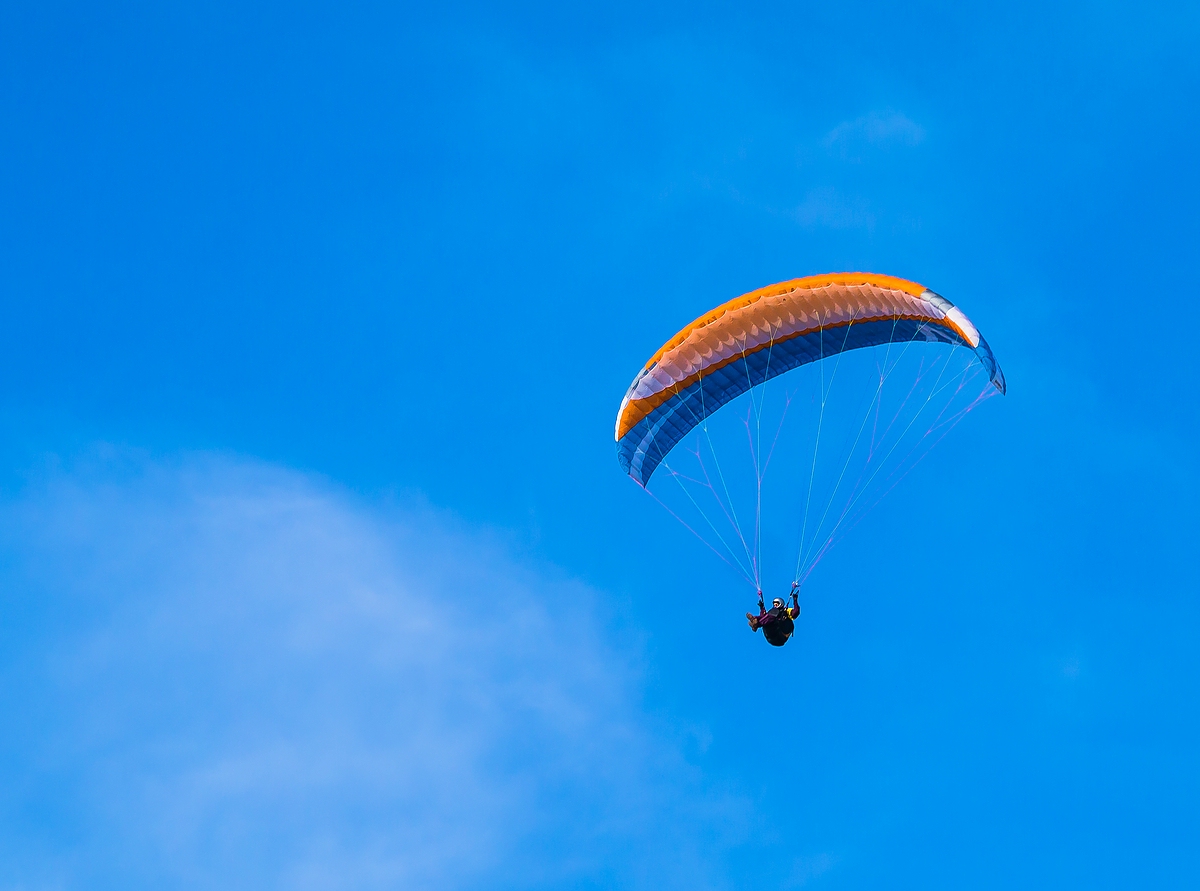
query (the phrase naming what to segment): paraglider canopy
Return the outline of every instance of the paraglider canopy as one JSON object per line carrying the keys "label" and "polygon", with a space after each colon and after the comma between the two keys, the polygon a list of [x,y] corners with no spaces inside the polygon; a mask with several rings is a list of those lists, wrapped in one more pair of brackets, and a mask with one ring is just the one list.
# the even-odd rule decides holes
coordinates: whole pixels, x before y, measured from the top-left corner
{"label": "paraglider canopy", "polygon": [[621,467],[643,487],[672,448],[706,417],[748,390],[790,370],[849,351],[885,344],[919,340],[969,346],[975,352],[997,391],[1006,392],[1006,382],[989,346],[969,319],[951,302],[920,284],[891,276],[866,273],[837,273],[796,279],[762,288],[727,302],[692,322],[659,349],[636,376],[621,404],[615,429]]}
{"label": "paraglider canopy", "polygon": [[[620,406],[614,431],[621,468],[646,491],[662,466],[670,480],[650,493],[758,590],[763,590],[763,562],[785,565],[764,555],[764,542],[797,541],[792,583],[801,583],[829,549],[966,415],[989,396],[1006,391],[1006,380],[987,341],[967,316],[949,300],[917,282],[875,273],[831,273],[786,281],[744,294],[700,316],[660,347],[635,376]],[[681,497],[673,505],[665,498],[677,482]]]}

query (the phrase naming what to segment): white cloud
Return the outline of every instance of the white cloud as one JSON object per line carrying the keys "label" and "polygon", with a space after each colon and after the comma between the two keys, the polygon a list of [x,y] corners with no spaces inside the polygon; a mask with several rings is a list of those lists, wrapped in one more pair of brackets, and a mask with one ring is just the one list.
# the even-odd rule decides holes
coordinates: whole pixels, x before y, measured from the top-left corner
{"label": "white cloud", "polygon": [[17,639],[2,663],[4,725],[23,729],[4,744],[1,860],[28,887],[431,888],[574,886],[592,879],[629,887],[713,886],[720,849],[747,824],[744,805],[708,794],[639,706],[636,656],[612,644],[584,586],[515,563],[497,543],[430,511],[382,511],[361,506],[328,485],[283,470],[208,456],[171,464],[135,462],[131,471],[63,474],[0,509],[2,605]]}

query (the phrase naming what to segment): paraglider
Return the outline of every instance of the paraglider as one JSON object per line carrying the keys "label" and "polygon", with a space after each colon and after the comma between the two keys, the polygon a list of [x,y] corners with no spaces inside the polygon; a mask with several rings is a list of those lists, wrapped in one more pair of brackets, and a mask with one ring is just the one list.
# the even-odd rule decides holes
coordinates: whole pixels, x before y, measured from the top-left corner
{"label": "paraglider", "polygon": [[786,608],[783,598],[774,598],[771,610],[767,610],[760,591],[758,604],[760,612],[757,616],[751,613],[746,614],[749,626],[753,632],[758,632],[761,628],[768,643],[777,647],[785,645],[794,632],[794,620],[799,617],[800,611],[798,600],[798,586],[794,584],[791,592],[792,606]]}
{"label": "paraglider", "polygon": [[[792,593],[834,544],[964,416],[989,396],[1006,391],[1006,381],[989,345],[969,318],[949,300],[916,282],[874,273],[834,273],[791,280],[749,292],[705,313],[668,340],[639,370],[620,405],[614,434],[621,469],[647,491],[661,466],[684,494],[675,508],[652,492],[686,526],[761,593],[765,562],[777,567],[789,562],[767,557],[765,547],[779,552],[785,524],[793,523],[799,532]],[[813,446],[798,447],[783,434],[788,425],[806,429]],[[716,429],[724,407],[739,403],[728,431]],[[749,460],[739,472],[729,454],[743,452],[749,442]],[[845,427],[839,450],[829,447],[834,425]],[[773,404],[766,393],[776,382],[783,385]],[[980,374],[985,378],[982,391],[971,387]],[[763,487],[769,465],[777,477]],[[757,621],[764,631],[777,620]]]}

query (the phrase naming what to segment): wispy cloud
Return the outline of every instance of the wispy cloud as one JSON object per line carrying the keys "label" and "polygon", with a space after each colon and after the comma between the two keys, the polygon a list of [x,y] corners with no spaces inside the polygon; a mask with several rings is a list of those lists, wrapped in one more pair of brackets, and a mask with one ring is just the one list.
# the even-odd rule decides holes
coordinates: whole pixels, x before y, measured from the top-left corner
{"label": "wispy cloud", "polygon": [[923,128],[903,114],[895,111],[873,112],[853,120],[840,123],[827,134],[823,141],[826,148],[838,152],[844,159],[859,160],[864,150],[870,147],[882,147],[895,145],[913,147],[918,145],[925,139],[925,132]]}
{"label": "wispy cloud", "polygon": [[836,229],[864,228],[870,230],[874,228],[876,219],[867,202],[860,198],[849,199],[844,197],[834,188],[820,188],[809,192],[802,203],[794,210],[794,217],[804,226],[823,226]]}
{"label": "wispy cloud", "polygon": [[17,884],[132,887],[431,888],[574,886],[601,878],[627,888],[719,885],[715,853],[746,826],[745,806],[703,790],[673,747],[638,706],[637,655],[612,643],[585,587],[518,564],[494,542],[431,512],[369,509],[317,480],[255,464],[201,456],[174,465],[135,462],[127,471],[61,475],[0,510],[0,586],[9,629],[3,668],[5,726],[16,729],[3,744],[1,854]]}

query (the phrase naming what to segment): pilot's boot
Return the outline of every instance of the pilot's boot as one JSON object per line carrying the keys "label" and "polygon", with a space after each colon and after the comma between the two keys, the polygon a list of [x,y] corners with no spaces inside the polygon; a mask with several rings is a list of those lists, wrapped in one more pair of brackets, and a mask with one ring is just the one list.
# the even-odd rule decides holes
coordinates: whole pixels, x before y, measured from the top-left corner
{"label": "pilot's boot", "polygon": [[751,613],[747,613],[746,616],[750,628],[756,632],[759,630],[759,621],[757,617]]}

